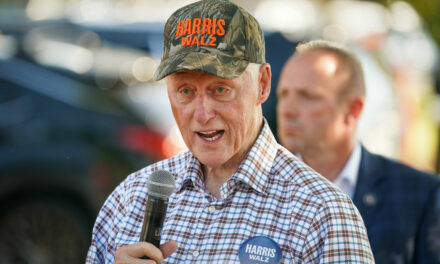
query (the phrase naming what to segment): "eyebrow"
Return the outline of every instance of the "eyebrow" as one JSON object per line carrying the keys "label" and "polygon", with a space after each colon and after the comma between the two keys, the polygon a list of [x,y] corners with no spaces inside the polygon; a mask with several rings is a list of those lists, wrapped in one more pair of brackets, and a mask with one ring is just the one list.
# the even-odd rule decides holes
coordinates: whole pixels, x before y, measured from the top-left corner
{"label": "eyebrow", "polygon": [[284,86],[279,86],[281,87],[277,87],[276,92],[277,97],[281,92],[282,92],[286,90],[289,90]]}

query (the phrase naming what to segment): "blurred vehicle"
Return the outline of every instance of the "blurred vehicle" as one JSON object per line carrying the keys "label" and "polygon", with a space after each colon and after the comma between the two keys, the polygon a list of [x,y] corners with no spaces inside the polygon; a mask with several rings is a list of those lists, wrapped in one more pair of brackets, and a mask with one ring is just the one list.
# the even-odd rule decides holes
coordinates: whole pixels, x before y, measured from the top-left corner
{"label": "blurred vehicle", "polygon": [[[158,131],[133,109],[118,93],[98,87],[91,76],[46,64],[33,53],[36,42],[28,41],[42,36],[34,34],[36,28],[21,28],[13,33],[15,52],[0,58],[0,263],[83,263],[90,242],[92,227],[98,211],[105,199],[118,183],[130,173],[170,155],[171,145],[165,134]],[[60,33],[72,37],[74,32],[86,32],[64,24]],[[57,45],[52,45],[52,53],[59,57],[52,61],[64,60],[72,54],[59,52]],[[53,27],[48,31],[57,35]],[[50,52],[45,46],[42,51]],[[4,27],[3,33],[8,34]]]}

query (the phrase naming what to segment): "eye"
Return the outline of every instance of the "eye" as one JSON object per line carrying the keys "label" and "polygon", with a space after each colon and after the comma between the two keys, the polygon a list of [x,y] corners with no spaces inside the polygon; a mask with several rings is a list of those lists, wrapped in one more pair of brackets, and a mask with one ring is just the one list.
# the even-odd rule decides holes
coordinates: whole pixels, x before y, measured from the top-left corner
{"label": "eye", "polygon": [[192,92],[193,94],[193,89],[190,88],[192,87],[180,87],[182,88],[178,89],[178,94],[182,96],[187,96],[191,94]]}
{"label": "eye", "polygon": [[309,92],[304,91],[300,93],[300,95],[303,99],[312,100],[317,99],[317,96]]}
{"label": "eye", "polygon": [[187,102],[188,102],[194,97],[195,91],[192,87],[181,87],[181,88],[177,90],[177,92],[176,97],[178,101],[182,103]]}
{"label": "eye", "polygon": [[187,95],[190,94],[190,89],[186,88],[184,88],[180,90],[180,93]]}
{"label": "eye", "polygon": [[286,97],[288,94],[287,90],[285,89],[281,89],[283,90],[279,90],[278,94],[277,92],[277,97],[278,99],[282,99]]}
{"label": "eye", "polygon": [[216,86],[213,90],[213,93],[216,95],[224,96],[230,93],[231,93],[231,88],[228,87],[223,85],[218,85],[220,86]]}
{"label": "eye", "polygon": [[226,89],[223,87],[217,87],[216,90],[217,93],[221,93],[225,92]]}
{"label": "eye", "polygon": [[222,83],[219,83],[212,87],[209,91],[210,95],[217,100],[225,102],[225,101],[229,101],[235,98],[235,94],[236,90],[234,88],[230,87],[229,86]]}

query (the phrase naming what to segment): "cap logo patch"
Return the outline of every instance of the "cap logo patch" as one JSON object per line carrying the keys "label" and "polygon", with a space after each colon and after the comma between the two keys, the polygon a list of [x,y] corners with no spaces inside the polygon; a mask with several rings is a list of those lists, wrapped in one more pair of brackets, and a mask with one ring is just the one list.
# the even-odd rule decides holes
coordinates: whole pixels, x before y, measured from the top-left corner
{"label": "cap logo patch", "polygon": [[[223,36],[225,33],[224,25],[226,24],[224,19],[208,18],[192,18],[187,19],[178,21],[176,32],[176,37],[181,37],[181,42],[182,46],[191,46],[195,45],[208,46],[217,46],[216,40],[216,36]],[[202,36],[198,36],[202,34]]]}

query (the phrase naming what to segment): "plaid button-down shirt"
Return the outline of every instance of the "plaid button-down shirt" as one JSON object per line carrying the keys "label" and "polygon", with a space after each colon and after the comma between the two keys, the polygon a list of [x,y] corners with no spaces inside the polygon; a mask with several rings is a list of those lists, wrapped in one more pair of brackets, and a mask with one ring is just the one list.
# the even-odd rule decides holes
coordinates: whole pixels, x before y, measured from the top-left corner
{"label": "plaid button-down shirt", "polygon": [[241,244],[250,237],[259,236],[269,237],[279,245],[282,251],[282,263],[374,263],[363,222],[358,212],[347,195],[304,164],[288,151],[277,143],[266,122],[259,136],[246,157],[232,176],[221,188],[221,198],[214,197],[204,188],[204,178],[200,162],[189,151],[172,158],[156,163],[132,174],[116,188],[106,201],[98,216],[94,227],[92,241],[87,258],[87,263],[113,263],[115,251],[120,246],[138,242],[142,227],[147,194],[147,179],[152,172],[159,169],[171,172],[175,177],[177,186],[175,192],[170,196],[167,214],[162,232],[162,242],[174,240],[178,243],[178,249],[164,263],[239,263],[238,250]]}

